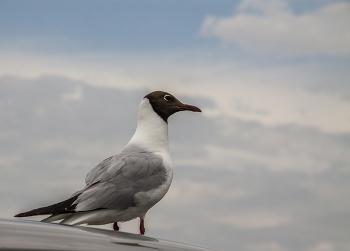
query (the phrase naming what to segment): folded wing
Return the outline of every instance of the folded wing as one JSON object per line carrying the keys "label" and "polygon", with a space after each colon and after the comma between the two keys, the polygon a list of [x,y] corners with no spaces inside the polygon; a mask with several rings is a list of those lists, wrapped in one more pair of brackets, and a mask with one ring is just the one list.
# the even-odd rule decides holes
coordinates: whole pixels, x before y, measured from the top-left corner
{"label": "folded wing", "polygon": [[163,166],[163,161],[160,156],[150,152],[147,152],[141,149],[136,148],[134,149],[127,149],[122,152],[103,161],[88,173],[86,179],[86,187],[82,190],[75,193],[68,199],[64,201],[45,207],[34,209],[27,212],[16,215],[15,217],[24,217],[34,215],[52,214],[55,215],[70,212],[76,212],[89,211],[99,209],[110,209],[123,210],[137,205],[134,195],[139,192],[148,191],[157,188],[166,181],[166,172]]}

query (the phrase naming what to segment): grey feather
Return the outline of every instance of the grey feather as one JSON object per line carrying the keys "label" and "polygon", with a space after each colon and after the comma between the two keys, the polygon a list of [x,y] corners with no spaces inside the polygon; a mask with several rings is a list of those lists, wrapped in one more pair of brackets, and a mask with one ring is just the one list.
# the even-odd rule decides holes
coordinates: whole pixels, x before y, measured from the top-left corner
{"label": "grey feather", "polygon": [[149,191],[158,187],[164,183],[166,179],[166,171],[163,166],[163,162],[160,156],[133,146],[127,148],[122,152],[103,161],[88,173],[85,181],[87,185],[81,192],[81,193],[73,204],[76,204],[76,211],[87,211],[104,208],[109,209],[125,210],[130,207],[136,206],[138,202],[134,197],[136,193]]}

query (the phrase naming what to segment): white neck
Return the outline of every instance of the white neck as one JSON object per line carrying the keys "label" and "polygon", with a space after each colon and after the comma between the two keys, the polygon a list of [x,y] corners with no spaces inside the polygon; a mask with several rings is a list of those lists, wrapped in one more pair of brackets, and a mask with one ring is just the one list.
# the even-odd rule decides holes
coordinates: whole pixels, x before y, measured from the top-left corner
{"label": "white neck", "polygon": [[141,102],[139,108],[138,122],[136,131],[127,146],[132,145],[137,145],[148,150],[156,152],[164,152],[169,153],[168,132],[168,125],[159,115],[155,113],[148,99],[144,98]]}

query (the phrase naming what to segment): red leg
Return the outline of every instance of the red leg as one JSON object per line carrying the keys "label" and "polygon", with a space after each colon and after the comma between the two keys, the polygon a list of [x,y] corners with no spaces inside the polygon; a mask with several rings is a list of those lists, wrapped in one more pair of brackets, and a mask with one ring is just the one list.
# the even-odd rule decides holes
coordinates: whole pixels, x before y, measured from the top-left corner
{"label": "red leg", "polygon": [[113,229],[116,231],[119,231],[119,227],[116,221],[113,225]]}
{"label": "red leg", "polygon": [[145,220],[141,219],[140,224],[140,231],[141,235],[144,235],[145,233],[144,221]]}

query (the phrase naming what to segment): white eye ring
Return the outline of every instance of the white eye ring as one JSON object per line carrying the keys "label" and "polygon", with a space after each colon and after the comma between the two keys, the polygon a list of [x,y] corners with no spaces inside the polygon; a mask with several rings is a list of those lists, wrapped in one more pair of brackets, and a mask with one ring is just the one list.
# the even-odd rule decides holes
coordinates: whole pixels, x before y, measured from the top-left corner
{"label": "white eye ring", "polygon": [[166,101],[170,101],[171,100],[171,96],[169,95],[165,95],[164,98]]}

